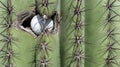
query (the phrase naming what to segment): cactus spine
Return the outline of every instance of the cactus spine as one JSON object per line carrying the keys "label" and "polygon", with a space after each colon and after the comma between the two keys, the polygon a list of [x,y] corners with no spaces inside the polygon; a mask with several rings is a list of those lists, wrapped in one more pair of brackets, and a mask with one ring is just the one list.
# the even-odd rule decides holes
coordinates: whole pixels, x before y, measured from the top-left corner
{"label": "cactus spine", "polygon": [[3,44],[4,44],[0,50],[1,56],[1,57],[3,61],[2,63],[4,67],[14,67],[14,62],[13,62],[15,55],[13,48],[13,44],[11,44],[15,41],[13,41],[14,39],[10,31],[11,27],[12,27],[13,19],[12,20],[13,12],[13,8],[11,0],[7,0],[5,5],[4,3],[0,1],[0,3],[1,3],[3,7],[2,7],[4,10],[5,15],[3,17],[3,22],[4,22],[6,23],[1,23],[1,26],[4,28],[3,31],[0,32],[0,35],[4,38],[0,40]]}
{"label": "cactus spine", "polygon": [[[41,33],[37,38],[36,40],[35,53],[34,59],[35,65],[35,67],[59,67],[60,66],[59,63],[59,50],[55,50],[58,49],[59,49],[58,34],[59,34],[58,30],[57,33],[55,33],[54,37],[53,34],[49,33],[48,34],[48,30],[47,32],[43,26],[43,29]],[[44,0],[46,1],[42,0],[41,1],[39,4],[37,1],[38,0],[34,0],[37,2],[35,2],[36,6],[35,5],[35,10],[37,13],[35,14],[40,14],[49,16],[50,14],[48,13],[53,13],[51,12],[55,10],[51,10],[49,6],[52,5],[54,5],[54,3],[58,3],[58,1],[49,2],[49,0]],[[57,52],[57,55],[55,56],[52,54],[56,54]],[[37,8],[40,7],[41,7],[41,9]],[[40,6],[37,5],[40,4]],[[57,5],[56,7],[58,7]]]}
{"label": "cactus spine", "polygon": [[[84,67],[84,58],[85,60],[84,53],[85,53],[84,50],[84,45],[85,47],[84,42],[85,44],[84,37],[84,25],[85,27],[84,18],[84,11],[85,13],[84,5],[84,1],[82,0],[72,0],[68,1],[68,0],[66,1],[62,1],[62,5],[64,5],[60,7],[66,6],[65,7],[61,12],[64,12],[62,13],[66,15],[61,16],[63,17],[63,19],[61,29],[61,52],[62,52],[61,54],[62,58],[61,56],[62,62],[61,60],[62,66],[63,67]],[[69,11],[67,12],[65,13],[65,11]],[[63,39],[64,43],[62,41]],[[64,31],[67,30],[69,31]],[[65,36],[63,35],[66,34]],[[64,51],[64,55],[63,53]],[[64,10],[65,9],[67,10]]]}
{"label": "cactus spine", "polygon": [[106,48],[105,52],[104,52],[106,56],[104,65],[102,66],[107,67],[111,67],[109,66],[115,67],[119,67],[119,63],[117,59],[116,59],[118,55],[116,54],[117,52],[115,51],[119,51],[119,48],[114,46],[118,45],[119,47],[119,43],[118,40],[114,37],[120,33],[118,32],[114,32],[116,31],[116,27],[113,25],[116,23],[116,19],[114,18],[119,17],[119,14],[112,8],[117,8],[118,7],[115,3],[118,1],[116,0],[107,0],[106,3],[105,7],[106,9],[106,17],[105,21],[106,19],[105,24],[106,32],[106,36],[102,42],[106,42]]}
{"label": "cactus spine", "polygon": [[[118,37],[116,40],[116,35],[119,33],[117,29],[116,22],[120,22],[116,20],[119,18],[119,14],[117,12],[116,8],[118,8],[117,4],[119,4],[119,1],[117,0],[102,0],[98,1],[94,0],[91,2],[87,0],[86,1],[86,8],[90,8],[93,10],[86,12],[86,24],[88,24],[88,26],[86,26],[85,31],[86,37],[85,37],[87,42],[91,42],[92,44],[93,45],[88,44],[87,43],[85,47],[86,49],[86,57],[89,57],[89,60],[92,60],[93,63],[85,62],[85,67],[97,67],[95,66],[100,67],[119,67],[119,60],[117,59],[116,58],[118,54],[117,55],[117,51],[119,54],[119,46],[116,44],[119,44],[118,39],[119,41]],[[91,4],[94,2],[96,4]],[[94,34],[93,32],[94,29]]]}
{"label": "cactus spine", "polygon": [[[120,65],[119,55],[120,51],[120,45],[119,40],[120,40],[119,36],[120,32],[119,28],[120,24],[119,22],[120,16],[119,12],[120,14],[119,8],[120,0],[68,0],[0,0],[0,67],[119,67]],[[43,29],[41,26],[41,31],[40,35],[35,34],[37,37],[35,37],[31,35],[27,32],[21,29],[15,25],[17,23],[22,25],[22,18],[24,22],[28,22],[24,25],[26,25],[25,29],[27,29],[31,30],[33,34],[34,34],[34,33],[29,25],[32,18],[38,14],[44,21],[46,23],[46,18],[52,20],[54,26],[51,32],[50,32],[44,27],[45,25],[43,24]],[[22,13],[23,15],[17,15],[17,18],[16,18],[16,14],[27,9],[27,11]],[[61,18],[59,15],[60,13],[62,17],[62,23],[60,23],[60,28],[58,23],[55,22],[60,22]],[[24,14],[28,16],[26,17],[25,15],[25,19],[27,18],[28,21],[24,21]],[[16,19],[20,19],[20,21],[16,20]],[[23,17],[20,18],[20,16],[23,16]]]}

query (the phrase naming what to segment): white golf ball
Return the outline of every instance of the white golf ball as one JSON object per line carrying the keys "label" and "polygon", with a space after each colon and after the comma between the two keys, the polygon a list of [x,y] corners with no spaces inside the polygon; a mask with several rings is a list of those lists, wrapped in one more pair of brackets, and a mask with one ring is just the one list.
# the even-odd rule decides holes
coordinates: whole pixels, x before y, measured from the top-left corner
{"label": "white golf ball", "polygon": [[47,30],[47,31],[51,32],[52,28],[53,30],[54,25],[53,20],[49,19],[48,20],[47,18],[45,23],[44,20],[40,15],[37,15],[33,17],[30,24],[31,26],[32,31],[36,34],[39,35],[43,29]]}
{"label": "white golf ball", "polygon": [[33,17],[31,21],[31,25],[30,23],[31,27],[31,29],[32,29],[34,33],[39,34],[41,33],[42,29],[42,17],[39,16],[41,15],[37,15]]}
{"label": "white golf ball", "polygon": [[49,19],[47,22],[45,29],[46,29],[50,32],[53,28],[54,22],[53,24],[53,20]]}

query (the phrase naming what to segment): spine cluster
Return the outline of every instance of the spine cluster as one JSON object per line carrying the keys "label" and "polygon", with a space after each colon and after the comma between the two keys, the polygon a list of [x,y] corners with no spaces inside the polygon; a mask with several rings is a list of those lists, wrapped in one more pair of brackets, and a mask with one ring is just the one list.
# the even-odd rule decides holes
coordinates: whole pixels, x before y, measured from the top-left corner
{"label": "spine cluster", "polygon": [[43,34],[44,35],[41,35],[38,39],[38,43],[36,44],[35,53],[35,67],[49,67],[49,63],[50,64],[48,57],[49,59],[49,51],[51,51],[51,50],[48,46],[49,44],[46,40],[46,38],[47,36]]}
{"label": "spine cluster", "polygon": [[73,36],[71,41],[73,42],[72,49],[73,47],[72,51],[72,55],[70,59],[71,59],[70,63],[69,63],[68,67],[82,67],[84,62],[83,63],[84,55],[84,46],[83,48],[84,44],[83,46],[84,42],[84,32],[83,34],[84,28],[84,20],[83,16],[85,9],[84,11],[83,5],[83,1],[82,0],[78,0],[74,2],[76,2],[76,6],[75,4],[72,4],[73,13],[72,11],[73,15],[72,17],[71,20],[72,18],[72,23],[74,27],[74,32],[73,30],[74,35],[75,36]]}
{"label": "spine cluster", "polygon": [[2,20],[0,23],[1,30],[2,29],[4,30],[0,32],[0,38],[1,36],[0,42],[4,44],[3,45],[1,49],[0,47],[0,59],[2,59],[3,60],[2,65],[5,67],[14,67],[13,62],[13,58],[14,60],[15,54],[13,48],[13,44],[11,43],[14,43],[14,37],[13,39],[11,32],[10,34],[10,30],[12,26],[13,20],[12,21],[13,12],[13,8],[11,0],[4,0],[6,1],[5,5],[4,3],[0,1],[1,6],[2,4],[1,9],[3,10],[3,14],[4,14],[2,18],[3,18],[3,22]]}
{"label": "spine cluster", "polygon": [[119,51],[120,49],[116,47],[117,45],[118,47],[119,43],[115,37],[115,35],[120,34],[115,32],[116,31],[116,27],[114,25],[115,22],[116,24],[117,20],[115,20],[115,18],[120,16],[113,8],[116,8],[118,6],[114,4],[118,1],[116,0],[109,0],[105,1],[107,2],[105,6],[106,10],[106,19],[104,20],[106,20],[105,24],[106,36],[103,41],[103,42],[107,42],[106,45],[106,49],[105,53],[106,57],[105,59],[105,63],[103,67],[119,67],[119,63],[117,61],[117,51]]}
{"label": "spine cluster", "polygon": [[42,10],[41,9],[42,13],[46,14],[45,13],[49,14],[49,10],[50,10],[48,6],[51,4],[55,4],[52,2],[48,2],[51,0],[41,0],[40,5],[40,7]]}

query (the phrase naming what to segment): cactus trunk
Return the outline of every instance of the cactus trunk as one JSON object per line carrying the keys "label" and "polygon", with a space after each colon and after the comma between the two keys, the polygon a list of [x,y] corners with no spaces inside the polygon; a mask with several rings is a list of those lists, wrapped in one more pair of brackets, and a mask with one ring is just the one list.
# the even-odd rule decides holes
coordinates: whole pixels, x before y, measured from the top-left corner
{"label": "cactus trunk", "polygon": [[120,65],[120,50],[120,44],[119,40],[120,40],[119,36],[120,32],[119,28],[120,24],[120,10],[119,12],[120,4],[120,0],[0,0],[0,67],[119,67]]}

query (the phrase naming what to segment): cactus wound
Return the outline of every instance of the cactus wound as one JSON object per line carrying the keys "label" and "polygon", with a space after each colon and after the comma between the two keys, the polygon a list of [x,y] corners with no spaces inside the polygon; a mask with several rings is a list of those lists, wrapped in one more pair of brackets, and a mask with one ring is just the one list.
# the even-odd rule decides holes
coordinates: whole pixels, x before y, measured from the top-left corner
{"label": "cactus wound", "polygon": [[[36,38],[38,36],[42,33],[44,32],[47,33],[52,33],[52,34],[57,32],[58,31],[58,27],[59,25],[58,24],[60,21],[59,15],[57,11],[53,11],[52,14],[49,14],[49,10],[48,6],[49,4],[53,4],[53,2],[48,2],[48,0],[42,0],[41,3],[37,3],[39,2],[36,0],[35,1],[34,9],[30,10],[24,10],[17,14],[17,23],[14,25],[18,28],[19,28],[24,31],[27,32],[32,35]],[[39,5],[42,6],[40,8],[43,9],[43,13],[42,10],[39,10]],[[46,9],[47,11],[48,12],[45,11]]]}
{"label": "cactus wound", "polygon": [[[53,33],[57,31],[58,23],[59,22],[58,19],[58,13],[55,11],[49,16],[42,14],[37,14],[37,16],[34,10],[32,11],[27,10],[23,10],[23,11],[17,14],[17,22],[19,23],[16,24],[18,28],[19,28],[31,34],[35,37],[36,37],[40,34],[42,33],[40,32],[44,32],[42,31]],[[42,29],[39,28],[43,27],[42,28]],[[37,24],[38,22],[38,26]],[[38,31],[37,29],[38,27]],[[53,29],[50,29],[51,28]],[[37,33],[38,32],[40,33]]]}

